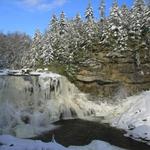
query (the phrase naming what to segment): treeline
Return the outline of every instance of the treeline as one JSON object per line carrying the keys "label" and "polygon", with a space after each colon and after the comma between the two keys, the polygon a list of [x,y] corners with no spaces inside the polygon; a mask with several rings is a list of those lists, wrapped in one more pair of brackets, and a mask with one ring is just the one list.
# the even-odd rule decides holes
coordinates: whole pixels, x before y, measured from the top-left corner
{"label": "treeline", "polygon": [[30,47],[32,42],[30,37],[23,33],[19,33],[17,32],[15,33],[7,33],[9,34],[0,33],[0,68],[19,68],[23,65],[21,65],[23,56],[30,51]]}
{"label": "treeline", "polygon": [[93,7],[90,1],[86,10],[84,18],[82,18],[79,13],[72,19],[68,19],[63,11],[60,15],[60,17],[53,15],[48,26],[46,30],[43,34],[38,30],[35,33],[32,43],[31,48],[30,45],[31,41],[29,37],[25,35],[19,35],[15,33],[14,35],[1,35],[2,39],[1,45],[4,45],[1,49],[2,54],[0,59],[5,61],[9,64],[12,64],[17,67],[18,64],[15,62],[20,62],[20,67],[30,67],[35,68],[43,66],[47,67],[52,64],[62,64],[70,67],[71,65],[76,66],[85,62],[89,59],[95,55],[100,52],[104,52],[103,57],[107,57],[111,59],[121,58],[125,57],[128,52],[131,54],[136,66],[139,67],[141,62],[141,56],[145,59],[149,60],[150,54],[150,8],[149,3],[145,3],[144,0],[134,0],[133,6],[129,9],[125,4],[120,7],[118,5],[117,0],[113,0],[110,15],[106,17],[105,6],[105,0],[100,0],[99,11],[100,19],[96,20],[94,17]]}
{"label": "treeline", "polygon": [[76,64],[86,60],[86,59],[90,58],[93,53],[103,51],[107,52],[105,56],[110,58],[123,57],[127,51],[131,52],[136,65],[139,66],[140,64],[140,51],[144,50],[145,54],[145,59],[149,59],[150,53],[150,9],[149,5],[146,5],[143,0],[134,0],[134,5],[129,9],[125,4],[120,7],[118,5],[117,0],[114,0],[112,6],[109,17],[105,17],[105,1],[101,0],[99,8],[100,18],[97,22],[94,18],[94,15],[92,5],[89,1],[88,7],[85,12],[85,19],[81,18],[80,14],[77,14],[74,19],[70,20],[65,16],[64,12],[61,13],[59,18],[55,15],[52,16],[51,20],[47,29],[43,35],[38,29],[36,32],[33,41],[31,50],[23,59],[26,66],[30,67],[34,67],[44,65],[48,65],[55,62],[62,64]]}

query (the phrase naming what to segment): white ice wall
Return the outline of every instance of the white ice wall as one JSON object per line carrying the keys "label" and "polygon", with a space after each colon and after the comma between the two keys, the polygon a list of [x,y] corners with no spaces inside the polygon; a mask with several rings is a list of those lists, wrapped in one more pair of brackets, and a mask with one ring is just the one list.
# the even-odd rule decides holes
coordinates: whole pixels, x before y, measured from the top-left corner
{"label": "white ice wall", "polygon": [[77,117],[81,118],[85,116],[94,115],[99,112],[101,107],[93,102],[88,101],[85,94],[81,93],[73,84],[71,84],[65,77],[58,75],[50,73],[47,74],[43,73],[38,76],[34,75],[18,76],[10,76],[6,75],[4,76],[0,76],[0,134],[11,134],[20,137],[31,137],[46,130],[54,127],[50,123],[60,119],[64,119]]}

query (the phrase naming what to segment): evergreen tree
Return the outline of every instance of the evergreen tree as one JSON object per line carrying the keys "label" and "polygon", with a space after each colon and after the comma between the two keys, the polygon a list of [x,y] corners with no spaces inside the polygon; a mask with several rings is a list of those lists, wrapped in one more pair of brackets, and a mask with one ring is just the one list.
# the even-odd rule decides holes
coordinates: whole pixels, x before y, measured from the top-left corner
{"label": "evergreen tree", "polygon": [[58,57],[58,52],[60,40],[60,30],[59,21],[56,16],[57,15],[53,15],[50,22],[47,32],[45,34],[45,40],[50,42],[50,46],[48,47],[52,47],[53,51],[53,59],[57,59]]}
{"label": "evergreen tree", "polygon": [[40,30],[37,29],[34,36],[31,49],[29,54],[27,54],[27,59],[25,64],[30,67],[35,67],[37,62],[39,59],[39,53],[42,48],[42,35],[40,31]]}
{"label": "evergreen tree", "polygon": [[124,3],[121,7],[121,16],[122,14],[121,19],[124,26],[125,27],[128,29],[129,28],[130,16],[130,12],[126,5]]}
{"label": "evergreen tree", "polygon": [[92,24],[94,21],[94,16],[93,9],[91,5],[91,1],[89,0],[89,3],[85,13],[85,17],[87,21],[87,22]]}
{"label": "evergreen tree", "polygon": [[75,18],[74,21],[75,28],[79,29],[80,31],[83,26],[83,23],[81,19],[81,15],[78,13],[77,13]]}
{"label": "evergreen tree", "polygon": [[93,29],[94,27],[94,16],[93,9],[91,5],[91,1],[89,1],[89,3],[85,13],[85,17],[87,22],[86,22],[85,26],[85,30],[89,39],[91,38],[91,37],[94,33]]}
{"label": "evergreen tree", "polygon": [[135,0],[134,3],[133,7],[131,11],[131,20],[129,28],[130,29],[129,32],[129,39],[132,51],[133,51],[133,57],[135,64],[136,67],[139,68],[140,68],[140,53],[142,52],[140,52],[142,48],[141,47],[142,45],[141,44],[146,41],[143,41],[142,38],[142,31],[143,21],[145,10],[145,5],[143,0]]}
{"label": "evergreen tree", "polygon": [[64,34],[67,30],[67,25],[64,12],[63,11],[60,15],[60,24],[59,22],[60,26],[60,35]]}
{"label": "evergreen tree", "polygon": [[57,39],[57,41],[56,50],[54,46],[54,52],[57,56],[56,57],[57,61],[61,63],[67,63],[69,50],[69,41],[68,37],[69,23],[70,25],[69,20],[68,22],[66,18],[64,13],[63,11],[60,15],[59,26],[59,35]]}
{"label": "evergreen tree", "polygon": [[50,42],[45,40],[42,47],[42,52],[40,56],[41,63],[42,61],[44,65],[49,65],[53,60],[53,50]]}
{"label": "evergreen tree", "polygon": [[76,63],[77,62],[79,61],[78,56],[79,55],[81,56],[84,52],[84,48],[81,46],[84,45],[85,40],[83,34],[84,34],[83,25],[83,20],[82,22],[81,17],[79,13],[78,13],[71,23],[70,22],[71,27],[70,25],[69,35],[68,36],[70,40],[69,49],[71,49],[70,52],[70,56],[71,54],[70,58],[72,58],[72,62]]}
{"label": "evergreen tree", "polygon": [[145,5],[144,14],[142,26],[142,39],[144,42],[142,46],[143,49],[145,49],[145,58],[148,60],[150,56],[150,7],[147,5],[146,7]]}
{"label": "evergreen tree", "polygon": [[54,14],[52,17],[49,27],[51,32],[57,33],[59,30],[59,23],[56,15]]}
{"label": "evergreen tree", "polygon": [[131,19],[130,30],[131,38],[136,40],[137,39],[141,40],[141,35],[142,31],[141,29],[143,21],[141,20],[143,20],[145,7],[144,2],[143,0],[135,0],[134,3],[133,7],[131,11]]}
{"label": "evergreen tree", "polygon": [[84,42],[85,40],[84,44],[85,44],[84,46],[85,50],[92,50],[92,46],[94,41],[94,38],[97,32],[97,25],[94,20],[94,14],[93,9],[91,3],[91,1],[89,0],[89,3],[85,13],[86,22],[83,28],[84,28],[84,32],[85,32],[83,36],[84,36]]}
{"label": "evergreen tree", "polygon": [[112,57],[121,57],[124,50],[125,51],[127,48],[127,41],[128,37],[127,36],[127,32],[126,28],[124,28],[122,19],[122,15],[121,11],[118,6],[118,4],[116,0],[114,0],[112,9],[111,9],[108,28],[109,32],[110,32],[108,36],[109,43],[112,48],[111,52],[108,53],[107,56]]}

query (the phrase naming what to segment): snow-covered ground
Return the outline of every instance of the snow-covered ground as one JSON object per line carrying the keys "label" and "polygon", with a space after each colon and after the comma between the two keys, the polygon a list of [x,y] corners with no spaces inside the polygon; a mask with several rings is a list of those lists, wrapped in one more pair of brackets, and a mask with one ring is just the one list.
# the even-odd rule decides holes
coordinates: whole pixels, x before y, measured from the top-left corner
{"label": "snow-covered ground", "polygon": [[142,141],[148,143],[146,144],[150,144],[150,91],[146,91],[148,92],[144,92],[136,96],[133,96],[126,99],[124,100],[126,101],[119,113],[119,108],[118,111],[118,115],[113,122],[113,126],[124,129],[127,131],[127,135],[126,133],[125,136],[128,136],[139,141]]}
{"label": "snow-covered ground", "polygon": [[24,139],[19,139],[9,135],[4,135],[0,136],[0,142],[2,145],[0,146],[0,150],[125,150],[120,148],[113,146],[105,142],[101,141],[92,141],[89,145],[83,146],[71,146],[67,148],[61,145],[54,141],[47,143],[45,143],[41,141],[36,141]]}

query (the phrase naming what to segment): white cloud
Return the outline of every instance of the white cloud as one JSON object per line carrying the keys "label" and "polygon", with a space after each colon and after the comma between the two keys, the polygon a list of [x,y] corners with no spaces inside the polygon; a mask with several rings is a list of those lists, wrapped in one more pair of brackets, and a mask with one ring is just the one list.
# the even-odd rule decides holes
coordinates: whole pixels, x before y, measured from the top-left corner
{"label": "white cloud", "polygon": [[68,1],[66,0],[22,0],[21,2],[19,1],[20,4],[26,7],[31,9],[46,10],[51,10],[55,8],[60,7],[66,3]]}

